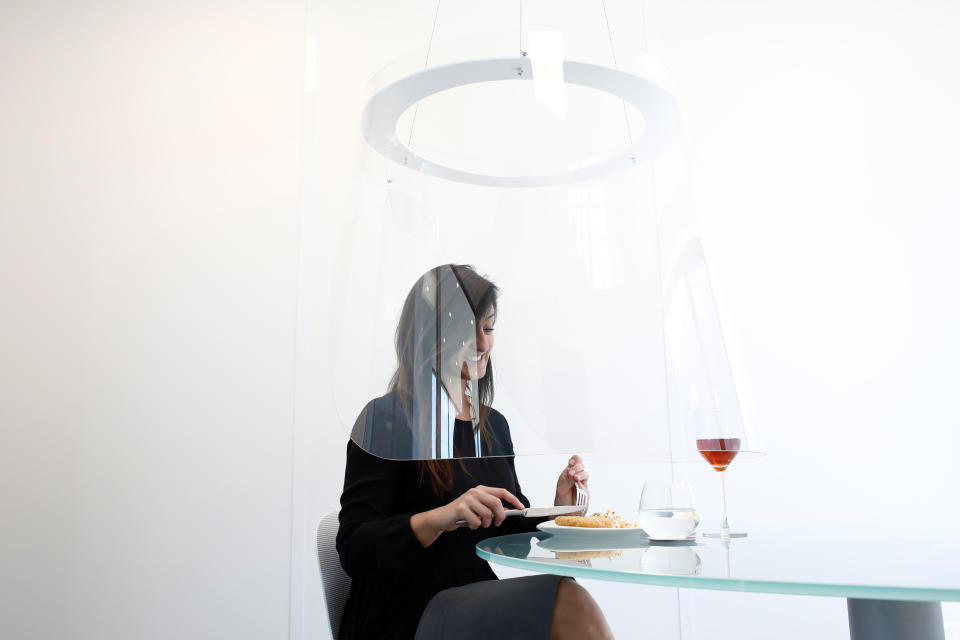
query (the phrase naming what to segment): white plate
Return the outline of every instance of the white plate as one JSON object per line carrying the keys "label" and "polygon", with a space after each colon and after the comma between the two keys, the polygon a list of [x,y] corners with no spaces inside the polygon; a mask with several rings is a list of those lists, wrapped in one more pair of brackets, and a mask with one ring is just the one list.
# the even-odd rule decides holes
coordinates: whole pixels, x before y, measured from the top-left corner
{"label": "white plate", "polygon": [[564,526],[558,525],[553,521],[546,521],[536,525],[539,530],[552,535],[575,536],[585,538],[609,539],[610,538],[633,538],[638,537],[647,538],[645,532],[640,527],[628,528],[597,528]]}

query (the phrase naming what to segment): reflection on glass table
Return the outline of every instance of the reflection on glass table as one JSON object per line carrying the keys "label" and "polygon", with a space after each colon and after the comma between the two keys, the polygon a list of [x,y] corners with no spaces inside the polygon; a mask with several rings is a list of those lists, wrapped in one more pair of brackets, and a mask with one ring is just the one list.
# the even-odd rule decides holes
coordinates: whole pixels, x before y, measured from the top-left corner
{"label": "reflection on glass table", "polygon": [[550,537],[542,533],[493,537],[477,544],[477,555],[495,564],[538,572],[593,579],[671,587],[801,595],[847,597],[851,639],[856,640],[943,640],[941,601],[960,601],[960,542],[949,540],[871,540],[789,539],[760,533],[739,539],[700,539],[689,542],[653,542],[641,535],[612,544],[594,544],[592,538],[569,533]]}

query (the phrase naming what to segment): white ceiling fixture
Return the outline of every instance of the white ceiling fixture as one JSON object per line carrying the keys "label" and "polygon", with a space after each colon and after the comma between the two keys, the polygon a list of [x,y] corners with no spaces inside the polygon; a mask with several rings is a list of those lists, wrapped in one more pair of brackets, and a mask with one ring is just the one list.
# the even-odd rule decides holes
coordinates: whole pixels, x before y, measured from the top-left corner
{"label": "white ceiling fixture", "polygon": [[[518,57],[478,59],[430,67],[425,62],[424,69],[406,76],[378,90],[367,101],[362,116],[362,132],[367,143],[385,157],[410,169],[441,178],[464,183],[500,187],[537,187],[561,185],[603,177],[654,158],[678,136],[681,128],[679,110],[675,100],[665,89],[650,81],[617,68],[614,54],[614,67],[563,59],[561,77],[554,73],[550,79],[568,85],[580,85],[613,95],[640,112],[646,124],[643,134],[634,140],[628,126],[627,145],[622,151],[595,162],[576,162],[570,171],[532,175],[495,175],[464,170],[428,158],[418,153],[397,135],[398,121],[407,109],[436,93],[464,86],[497,81],[529,81],[534,79],[534,69],[544,66],[521,51]],[[431,32],[427,61],[434,34]],[[611,52],[613,44],[607,21]]]}

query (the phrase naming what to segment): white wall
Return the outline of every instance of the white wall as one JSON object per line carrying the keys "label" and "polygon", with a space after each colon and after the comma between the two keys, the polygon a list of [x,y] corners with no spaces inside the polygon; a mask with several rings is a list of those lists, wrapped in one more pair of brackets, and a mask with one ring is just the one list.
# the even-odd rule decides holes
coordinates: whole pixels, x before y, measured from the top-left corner
{"label": "white wall", "polygon": [[0,636],[7,638],[281,638],[289,636],[290,505],[297,235],[299,209],[304,9],[301,2],[4,2],[0,8],[0,365],[0,507],[4,522],[0,548]]}

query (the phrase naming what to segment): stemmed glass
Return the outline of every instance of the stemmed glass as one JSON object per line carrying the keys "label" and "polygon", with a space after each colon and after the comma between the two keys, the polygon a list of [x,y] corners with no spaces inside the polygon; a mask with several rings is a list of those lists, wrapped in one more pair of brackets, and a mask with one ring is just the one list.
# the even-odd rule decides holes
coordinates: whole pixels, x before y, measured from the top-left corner
{"label": "stemmed glass", "polygon": [[696,440],[698,453],[720,474],[722,519],[719,531],[704,532],[703,536],[725,538],[745,537],[747,533],[740,531],[732,531],[729,526],[727,516],[727,505],[725,487],[725,471],[741,451],[749,451],[744,427],[739,411],[724,409],[705,409],[695,411]]}

